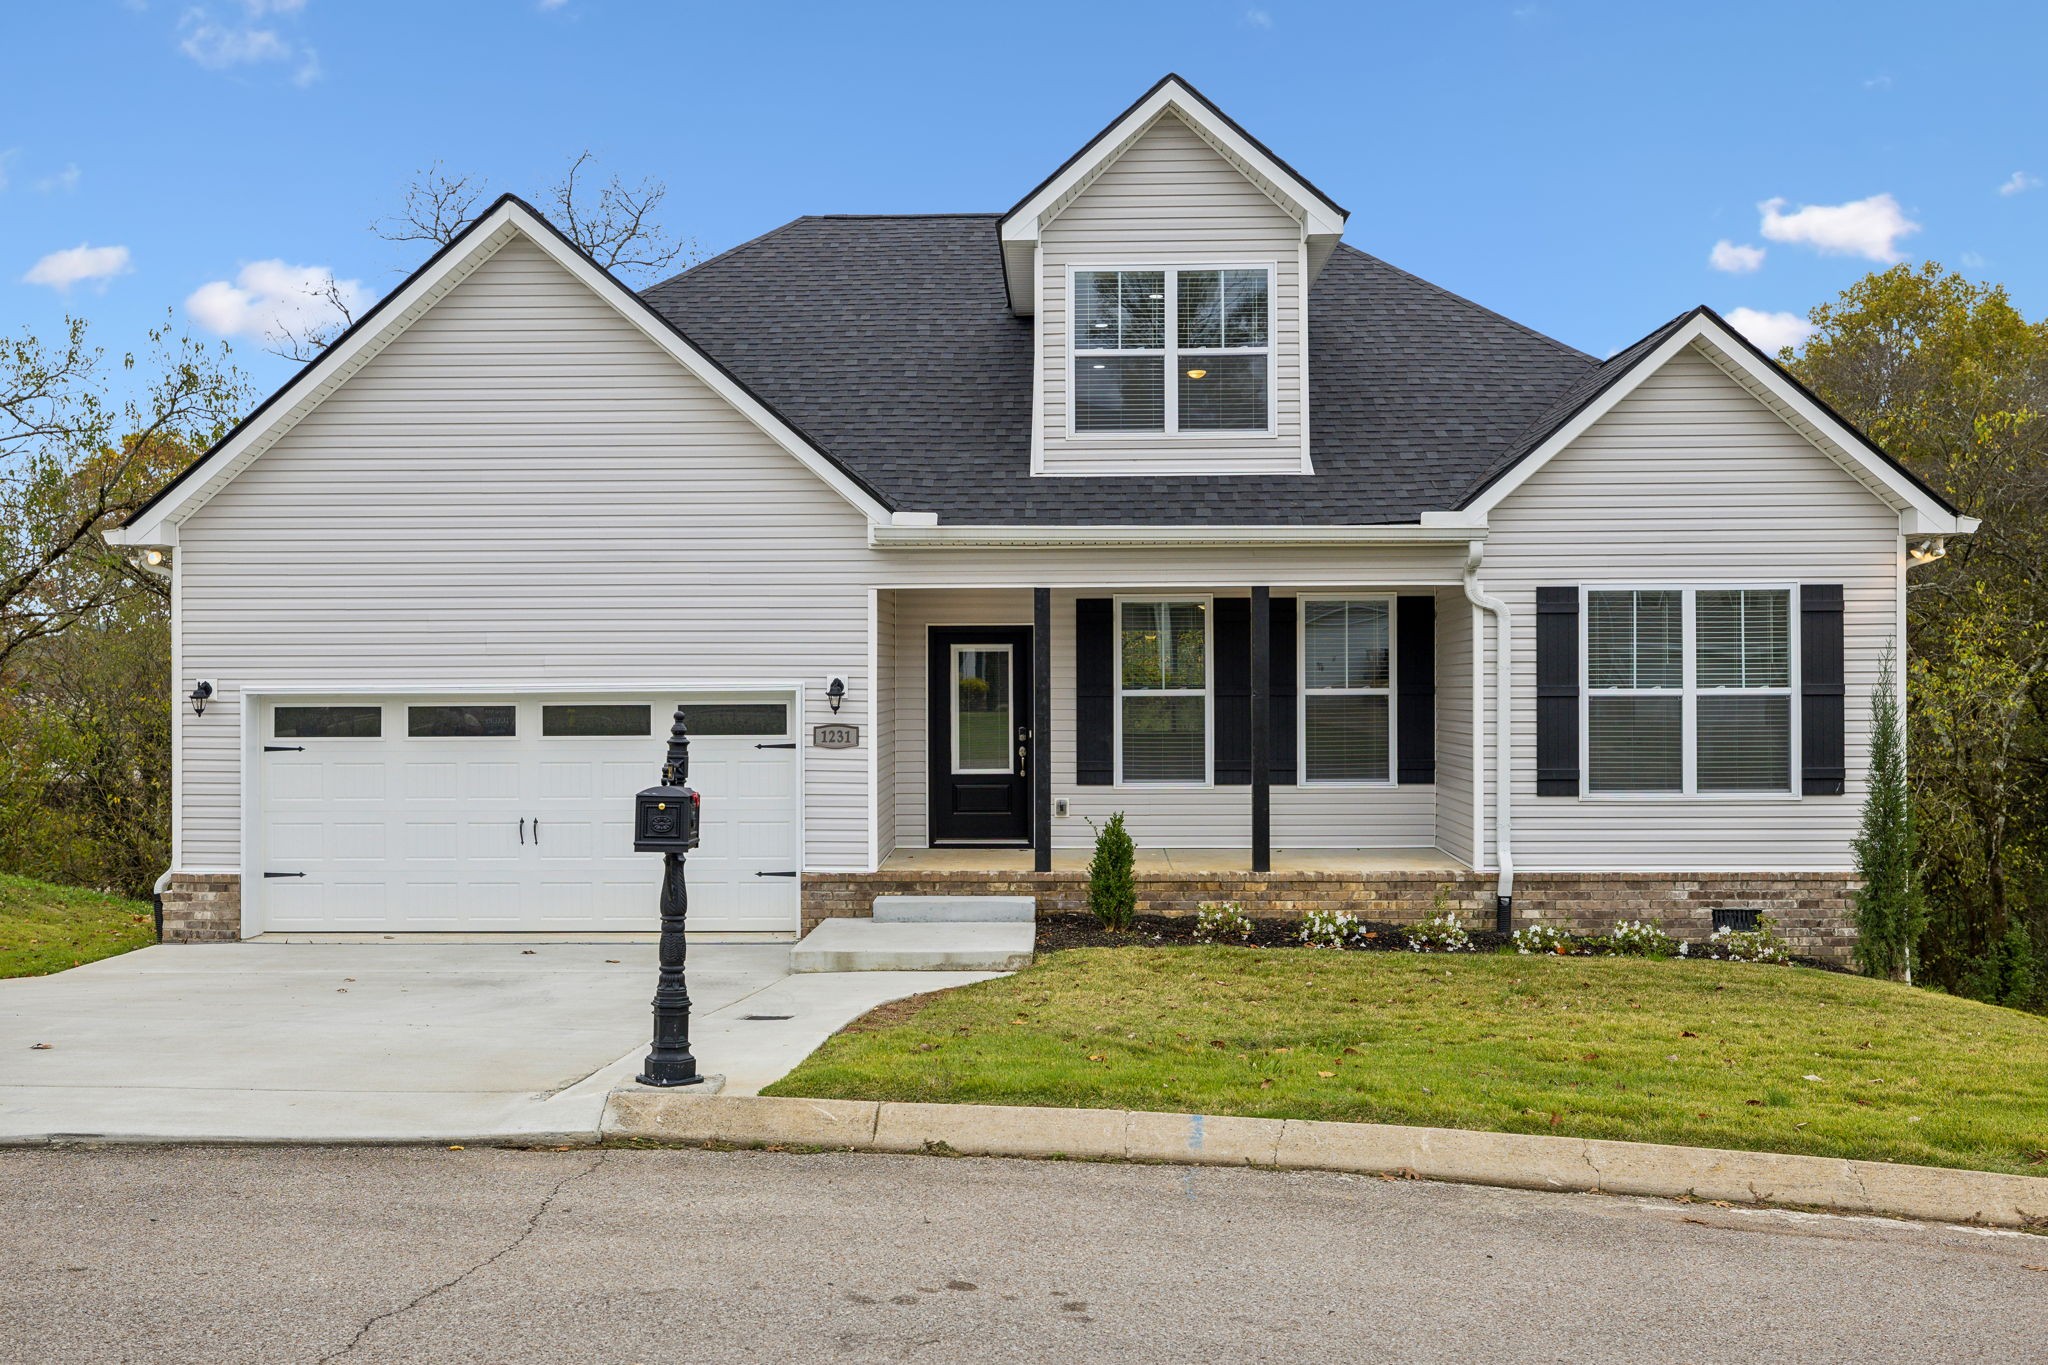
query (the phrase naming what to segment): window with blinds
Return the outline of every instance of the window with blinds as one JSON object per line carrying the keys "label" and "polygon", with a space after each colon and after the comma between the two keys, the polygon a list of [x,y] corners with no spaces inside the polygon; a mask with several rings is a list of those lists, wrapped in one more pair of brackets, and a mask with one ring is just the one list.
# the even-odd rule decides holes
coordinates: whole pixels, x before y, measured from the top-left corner
{"label": "window with blinds", "polygon": [[1074,272],[1072,424],[1076,433],[1194,433],[1267,430],[1270,426],[1270,268],[1082,271]]}
{"label": "window with blinds", "polygon": [[1206,783],[1209,779],[1209,614],[1206,600],[1146,601],[1127,600],[1119,603],[1119,655],[1118,782]]}
{"label": "window with blinds", "polygon": [[1305,597],[1300,601],[1302,717],[1302,740],[1307,782],[1389,781],[1392,773],[1391,719],[1392,695],[1391,599],[1328,599]]}
{"label": "window with blinds", "polygon": [[1591,793],[1772,793],[1792,790],[1792,592],[1785,588],[1747,589],[1588,590],[1585,609],[1586,709],[1586,784]]}

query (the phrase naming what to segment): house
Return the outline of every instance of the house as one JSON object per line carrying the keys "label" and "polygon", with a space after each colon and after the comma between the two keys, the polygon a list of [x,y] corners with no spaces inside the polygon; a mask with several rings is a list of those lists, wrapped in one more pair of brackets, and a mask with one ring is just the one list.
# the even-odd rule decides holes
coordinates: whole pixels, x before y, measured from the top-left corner
{"label": "house", "polygon": [[786,935],[893,891],[998,890],[1074,906],[1094,825],[1122,810],[1142,851],[1148,905],[1235,898],[1274,913],[1332,904],[1399,919],[1448,903],[1477,917],[1598,926],[1640,914],[1682,933],[1765,908],[1808,950],[1840,954],[1879,658],[1901,637],[1908,566],[1975,527],[1704,307],[1600,361],[1348,246],[1346,211],[1182,80],[1169,75],[1003,214],[803,217],[635,295],[516,198],[501,199],[110,537],[169,562],[177,694],[175,738],[175,831],[165,930],[188,940],[281,932],[644,931],[653,923],[656,860],[629,851],[630,793],[653,778],[672,709],[687,707],[705,833],[690,867],[694,927]]}

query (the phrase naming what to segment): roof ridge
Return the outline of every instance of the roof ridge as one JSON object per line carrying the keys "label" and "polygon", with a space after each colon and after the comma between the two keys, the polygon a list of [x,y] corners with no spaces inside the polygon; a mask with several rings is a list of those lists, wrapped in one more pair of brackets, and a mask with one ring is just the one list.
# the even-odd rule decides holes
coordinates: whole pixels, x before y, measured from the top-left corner
{"label": "roof ridge", "polygon": [[994,211],[937,211],[933,212],[860,213],[835,213],[804,215],[809,219],[832,220],[918,219],[953,218],[980,219],[984,218],[993,219],[1002,216]]}
{"label": "roof ridge", "polygon": [[800,215],[702,260],[691,264],[675,274],[655,282],[636,292],[644,296],[688,274],[752,248],[816,215]]}
{"label": "roof ridge", "polygon": [[1372,254],[1340,241],[1336,250],[1357,255],[1472,311],[1493,319],[1565,353],[1589,361],[1596,367],[1604,362],[1581,350],[1508,316]]}

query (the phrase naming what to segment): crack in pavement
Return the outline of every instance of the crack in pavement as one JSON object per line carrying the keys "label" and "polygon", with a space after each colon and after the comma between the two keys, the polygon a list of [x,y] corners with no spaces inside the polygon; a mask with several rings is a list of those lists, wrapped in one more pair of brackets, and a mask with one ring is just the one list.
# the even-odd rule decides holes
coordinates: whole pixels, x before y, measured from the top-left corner
{"label": "crack in pavement", "polygon": [[538,1204],[519,1233],[503,1247],[452,1277],[431,1287],[404,1304],[376,1315],[367,1320],[346,1345],[319,1358],[317,1365],[326,1365],[352,1353],[378,1325],[409,1313],[435,1297],[457,1286],[517,1249],[532,1236],[560,1193],[570,1184],[594,1173],[608,1159],[609,1151],[599,1150],[590,1164],[557,1180]]}

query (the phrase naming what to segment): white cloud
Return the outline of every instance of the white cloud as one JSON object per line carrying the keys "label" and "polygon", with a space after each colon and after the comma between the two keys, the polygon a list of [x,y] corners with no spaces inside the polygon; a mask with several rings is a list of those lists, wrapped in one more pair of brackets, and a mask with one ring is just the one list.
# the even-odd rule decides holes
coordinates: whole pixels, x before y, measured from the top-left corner
{"label": "white cloud", "polygon": [[1897,248],[1897,239],[1920,230],[1920,225],[1908,219],[1892,195],[1884,193],[1838,205],[1804,205],[1789,214],[1783,211],[1788,201],[1779,197],[1760,203],[1760,232],[1768,240],[1807,245],[1825,253],[1858,255],[1889,264],[1904,258]]}
{"label": "white cloud", "polygon": [[1718,241],[1710,252],[1709,262],[1713,269],[1733,274],[1752,273],[1760,269],[1765,261],[1766,249],[1749,245],[1738,245],[1725,238]]}
{"label": "white cloud", "polygon": [[288,330],[295,333],[327,327],[338,320],[328,297],[330,289],[340,295],[352,313],[360,311],[365,296],[359,280],[338,280],[326,266],[291,265],[277,258],[245,264],[233,281],[217,280],[203,285],[186,299],[186,310],[197,322],[220,335],[274,336]]}
{"label": "white cloud", "polygon": [[1737,306],[1725,315],[1729,324],[1766,352],[1775,355],[1781,348],[1802,345],[1816,330],[1803,316],[1789,312],[1771,312]]}
{"label": "white cloud", "polygon": [[1273,17],[1269,10],[1257,7],[1246,9],[1242,20],[1247,26],[1270,30],[1274,25]]}
{"label": "white cloud", "polygon": [[1864,80],[1861,84],[1865,90],[1876,91],[1890,90],[1894,83],[1892,76],[1887,73],[1881,73]]}
{"label": "white cloud", "polygon": [[2039,188],[2043,185],[2042,179],[2037,175],[2024,171],[2015,171],[2010,178],[2001,184],[1998,191],[2000,195],[2009,197]]}
{"label": "white cloud", "polygon": [[65,293],[75,284],[85,281],[105,282],[132,269],[129,249],[124,246],[95,247],[82,243],[77,247],[53,252],[39,259],[21,279],[25,283],[45,285]]}
{"label": "white cloud", "polygon": [[81,179],[81,172],[76,163],[68,164],[61,172],[38,179],[35,183],[36,190],[43,193],[58,191],[69,193],[76,189]]}
{"label": "white cloud", "polygon": [[180,51],[204,68],[219,70],[245,65],[292,64],[294,84],[305,86],[320,78],[321,72],[317,51],[274,28],[257,23],[267,18],[294,15],[303,9],[305,0],[242,0],[244,22],[217,19],[204,4],[186,9],[179,20]]}

